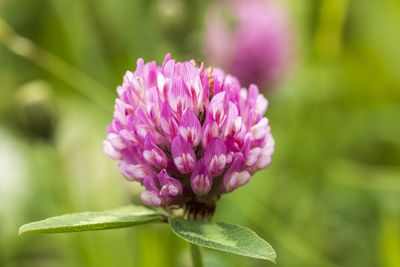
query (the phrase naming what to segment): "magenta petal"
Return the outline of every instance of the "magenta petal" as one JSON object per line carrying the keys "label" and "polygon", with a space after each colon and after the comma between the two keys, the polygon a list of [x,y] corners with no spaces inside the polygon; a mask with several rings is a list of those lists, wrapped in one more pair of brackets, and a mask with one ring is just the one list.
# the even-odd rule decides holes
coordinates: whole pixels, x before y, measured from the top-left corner
{"label": "magenta petal", "polygon": [[207,164],[205,158],[201,158],[196,164],[194,168],[193,172],[191,176],[191,187],[194,193],[200,196],[205,195],[211,190],[212,184],[212,178],[209,173],[207,169]]}
{"label": "magenta petal", "polygon": [[119,132],[119,134],[120,136],[123,141],[130,146],[133,145],[137,146],[139,144],[138,137],[135,132],[125,129],[124,129]]}
{"label": "magenta petal", "polygon": [[225,92],[221,92],[214,96],[211,101],[208,108],[209,113],[208,113],[212,118],[218,125],[220,127],[222,126],[226,118],[225,109]]}
{"label": "magenta petal", "polygon": [[262,115],[266,112],[268,105],[268,100],[261,94],[260,94],[257,96],[255,110],[259,115],[264,116]]}
{"label": "magenta petal", "polygon": [[210,172],[213,177],[220,175],[223,171],[225,167],[227,160],[226,155],[226,151],[227,151],[225,143],[219,138],[212,138],[209,143],[205,150],[205,157],[209,172]]}
{"label": "magenta petal", "polygon": [[146,87],[150,88],[154,86],[155,86],[157,77],[157,66],[155,61],[153,61],[146,64],[145,64],[143,72],[144,79]]}
{"label": "magenta petal", "polygon": [[176,136],[178,129],[178,124],[174,116],[172,113],[169,105],[168,102],[164,102],[162,109],[160,121],[160,125],[162,129],[164,134],[165,134],[171,143],[172,140]]}
{"label": "magenta petal", "polygon": [[186,109],[189,105],[189,99],[190,99],[188,90],[184,82],[182,77],[179,77],[178,79],[173,82],[172,86],[171,91],[168,96],[168,101],[172,110],[176,116],[178,120],[180,120],[186,110]]}
{"label": "magenta petal", "polygon": [[135,119],[141,123],[141,124],[145,124],[148,125],[149,123],[148,119],[145,112],[144,111],[141,107],[139,107],[135,109]]}
{"label": "magenta petal", "polygon": [[200,73],[200,71],[194,64],[186,63],[184,65],[183,63],[183,68],[182,72],[186,86],[187,86],[190,97],[192,107],[198,108],[198,106],[202,103],[203,97],[203,91]]}
{"label": "magenta petal", "polygon": [[163,201],[161,197],[154,191],[150,191],[146,190],[141,193],[141,197],[142,201],[145,205],[152,205],[158,207],[163,204]]}
{"label": "magenta petal", "polygon": [[128,180],[136,180],[140,181],[144,179],[145,179],[145,177],[151,173],[147,167],[146,165],[140,164],[126,164],[128,163],[122,161],[119,165],[122,175]]}
{"label": "magenta petal", "polygon": [[203,93],[203,100],[202,98],[203,104],[206,108],[207,107],[209,103],[210,91],[209,84],[208,75],[207,71],[205,71],[201,83],[202,81]]}
{"label": "magenta petal", "polygon": [[[264,141],[262,148],[257,147],[249,151],[248,156],[247,155],[248,159],[250,155],[254,150],[259,149],[259,153],[256,162],[254,163],[252,168],[249,169],[253,172],[254,172],[258,170],[265,169],[270,164],[272,155],[274,151],[274,148],[275,142],[271,134],[269,134]],[[246,158],[246,166],[250,164],[247,164],[248,160]]]}
{"label": "magenta petal", "polygon": [[202,144],[203,148],[206,148],[211,139],[219,136],[219,128],[216,122],[214,121],[213,120],[209,114],[207,113],[206,117],[208,118],[206,120],[202,127]]}
{"label": "magenta petal", "polygon": [[161,107],[162,105],[159,96],[159,92],[157,88],[153,87],[146,91],[147,97],[147,103],[148,103],[145,108],[146,108],[146,112],[149,119],[153,124],[157,124],[161,115]]}
{"label": "magenta petal", "polygon": [[142,155],[142,151],[140,147],[134,146],[129,148],[121,150],[121,154],[123,158],[123,161],[127,163],[128,164],[137,164],[139,163],[144,164],[147,162],[143,159]]}
{"label": "magenta petal", "polygon": [[139,75],[143,74],[144,62],[143,58],[138,58],[137,63],[137,67],[135,73],[135,74]]}
{"label": "magenta petal", "polygon": [[257,98],[259,94],[259,92],[258,87],[254,84],[250,84],[249,88],[248,99],[248,105],[249,109],[254,109],[257,102]]}
{"label": "magenta petal", "polygon": [[154,177],[150,176],[145,176],[147,177],[143,180],[143,184],[146,189],[146,190],[151,191],[159,192],[159,190],[156,182]]}
{"label": "magenta petal", "polygon": [[[238,117],[238,110],[235,104],[231,102],[229,102],[229,108],[227,118],[223,126],[222,127],[222,132],[225,137],[232,133],[232,127],[235,122],[237,117]],[[240,126],[241,128],[241,125]]]}
{"label": "magenta petal", "polygon": [[164,69],[165,64],[171,60],[171,54],[169,53],[168,52],[164,58],[162,66]]}
{"label": "magenta petal", "polygon": [[144,145],[143,158],[150,164],[157,168],[167,168],[169,165],[169,160],[164,151],[159,148],[155,143],[154,139],[150,133],[149,132],[146,136]]}
{"label": "magenta petal", "polygon": [[247,184],[250,179],[250,175],[248,171],[244,170],[243,171],[244,158],[241,156],[237,156],[234,160],[231,166],[226,172],[224,176],[223,181],[224,187],[226,192],[230,192],[237,188],[238,187]]}
{"label": "magenta petal", "polygon": [[191,172],[196,161],[196,157],[194,152],[190,145],[187,142],[182,136],[178,135],[173,139],[171,147],[172,154],[175,165],[178,170],[183,173],[186,174]]}
{"label": "magenta petal", "polygon": [[175,60],[169,58],[171,57],[167,55],[164,60],[163,66],[162,68],[162,72],[164,75],[164,76],[169,78],[173,76],[175,65]]}
{"label": "magenta petal", "polygon": [[109,157],[114,160],[121,160],[122,158],[121,153],[113,147],[113,146],[109,140],[105,140],[104,142],[103,140],[103,150],[105,154]]}
{"label": "magenta petal", "polygon": [[266,118],[262,118],[258,123],[251,128],[251,133],[252,133],[255,140],[265,139],[266,135],[267,135],[270,133],[270,129],[268,123],[268,119]]}
{"label": "magenta petal", "polygon": [[202,131],[201,130],[201,126],[200,122],[191,109],[187,109],[180,122],[179,129],[179,131],[182,137],[192,146],[196,146],[200,143],[201,139],[201,135]]}
{"label": "magenta petal", "polygon": [[210,158],[216,155],[226,154],[226,147],[224,141],[219,138],[212,138],[209,143],[205,150],[205,158]]}
{"label": "magenta petal", "polygon": [[177,196],[182,194],[183,192],[183,187],[180,181],[168,175],[168,174],[164,168],[157,176],[159,180],[161,187],[160,194],[164,196]]}

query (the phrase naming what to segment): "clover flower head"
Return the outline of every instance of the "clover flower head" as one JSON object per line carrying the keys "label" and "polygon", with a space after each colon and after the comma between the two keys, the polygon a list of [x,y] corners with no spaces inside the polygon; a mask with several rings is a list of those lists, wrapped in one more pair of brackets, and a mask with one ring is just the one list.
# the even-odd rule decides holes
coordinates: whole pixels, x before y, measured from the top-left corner
{"label": "clover flower head", "polygon": [[289,65],[293,50],[293,34],[290,17],[287,11],[279,1],[275,0],[227,0],[214,3],[208,8],[205,22],[206,34],[205,48],[208,59],[211,63],[219,65],[238,77],[242,83],[246,86],[251,83],[256,83],[260,85],[271,85],[285,73]]}
{"label": "clover flower head", "polygon": [[203,64],[196,65],[195,61],[177,62],[167,54],[162,65],[158,67],[155,61],[144,64],[143,58],[137,61],[137,69],[133,72],[127,71],[124,77],[122,86],[117,87],[118,97],[115,102],[114,118],[107,129],[107,138],[104,142],[104,152],[112,159],[117,161],[122,174],[127,180],[140,182],[145,189],[141,196],[143,204],[163,207],[176,206],[181,207],[195,205],[192,203],[214,203],[218,197],[248,183],[252,174],[267,167],[270,163],[274,148],[274,144],[267,118],[263,117],[268,105],[267,101],[254,84],[250,85],[248,90],[241,87],[239,81],[231,75],[225,75],[221,69],[211,67],[205,68]]}

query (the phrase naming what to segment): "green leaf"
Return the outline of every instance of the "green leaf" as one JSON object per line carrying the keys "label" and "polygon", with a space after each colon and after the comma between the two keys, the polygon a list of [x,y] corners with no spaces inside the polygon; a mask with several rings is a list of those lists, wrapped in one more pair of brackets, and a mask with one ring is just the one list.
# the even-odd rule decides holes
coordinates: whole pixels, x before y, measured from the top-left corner
{"label": "green leaf", "polygon": [[19,235],[30,233],[57,233],[70,232],[87,231],[107,229],[127,227],[131,226],[159,221],[163,219],[161,215],[155,211],[141,206],[136,206],[130,205],[111,210],[99,212],[85,212],[69,214],[53,217],[43,220],[26,224],[20,227],[19,231]]}
{"label": "green leaf", "polygon": [[251,230],[245,227],[231,224],[186,220],[174,217],[169,217],[169,223],[174,233],[185,240],[200,246],[224,251],[254,258],[269,260],[275,262],[276,254],[272,247],[264,240]]}

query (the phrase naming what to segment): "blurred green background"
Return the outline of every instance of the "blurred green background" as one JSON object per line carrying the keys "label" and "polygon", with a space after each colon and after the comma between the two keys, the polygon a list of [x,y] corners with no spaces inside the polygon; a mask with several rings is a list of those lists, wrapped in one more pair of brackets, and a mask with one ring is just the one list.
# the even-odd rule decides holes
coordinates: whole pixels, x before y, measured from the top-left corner
{"label": "blurred green background", "polygon": [[[116,164],[102,153],[102,145],[107,125],[111,121],[116,86],[120,84],[125,71],[135,69],[137,57],[160,62],[168,51],[179,60],[194,58],[203,60],[204,16],[209,1],[159,0],[114,1],[102,0],[0,0],[0,266],[190,266],[188,246],[170,231],[167,225],[157,224],[125,229],[71,234],[17,236],[18,227],[27,222],[65,213],[88,210],[101,210],[131,203],[139,203],[140,187],[123,179]],[[276,264],[203,249],[208,266],[400,266],[400,0],[285,0],[285,4],[292,16],[295,38],[296,57],[285,80],[267,93],[270,104],[267,112],[276,144],[272,164],[267,170],[257,173],[248,185],[222,198],[218,203],[214,220],[246,225],[270,242],[279,256]]]}

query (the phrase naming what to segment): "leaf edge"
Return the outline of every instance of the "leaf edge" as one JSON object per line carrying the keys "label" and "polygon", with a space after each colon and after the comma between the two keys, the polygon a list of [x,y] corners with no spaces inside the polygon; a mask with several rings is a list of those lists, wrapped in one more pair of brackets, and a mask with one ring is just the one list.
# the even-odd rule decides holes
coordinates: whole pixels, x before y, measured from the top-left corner
{"label": "leaf edge", "polygon": [[265,260],[269,261],[275,264],[276,262],[277,254],[276,252],[270,244],[265,240],[259,236],[259,235],[249,228],[237,224],[233,224],[221,222],[212,222],[215,223],[223,224],[227,225],[231,225],[244,228],[251,232],[252,233],[258,238],[268,245],[267,246],[271,248],[272,252],[272,259],[267,258],[264,256],[251,256],[242,254],[242,253],[224,250],[225,249],[215,248],[210,246],[204,245],[200,245],[190,240],[184,238],[179,235],[171,225],[171,219],[173,219],[177,218],[183,220],[185,220],[184,219],[177,217],[169,217],[168,219],[168,223],[171,229],[174,233],[175,235],[184,240],[193,244],[210,249],[221,251],[238,255],[251,258]]}
{"label": "leaf edge", "polygon": [[[134,221],[130,220],[118,221],[112,221],[100,223],[96,222],[92,224],[85,224],[90,225],[94,228],[90,229],[76,229],[77,226],[71,226],[73,225],[65,226],[47,227],[43,229],[28,229],[30,225],[42,222],[54,218],[65,216],[81,214],[94,213],[118,212],[124,209],[138,207],[136,208],[149,209],[146,207],[131,204],[129,205],[123,206],[116,208],[100,211],[86,211],[70,213],[50,217],[40,220],[27,223],[20,226],[18,230],[18,237],[27,234],[37,234],[60,233],[68,233],[77,232],[92,231],[113,229],[124,228],[144,224],[157,222],[161,222],[165,221],[164,215],[154,210],[148,209],[155,212],[144,215],[138,215],[132,214],[131,216],[138,218]],[[61,231],[57,231],[58,228]]]}

